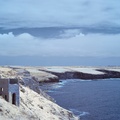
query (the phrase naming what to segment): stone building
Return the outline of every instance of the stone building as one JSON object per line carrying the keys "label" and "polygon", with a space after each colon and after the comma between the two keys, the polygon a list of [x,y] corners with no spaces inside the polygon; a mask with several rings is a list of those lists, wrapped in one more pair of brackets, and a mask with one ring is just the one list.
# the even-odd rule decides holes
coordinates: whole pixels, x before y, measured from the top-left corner
{"label": "stone building", "polygon": [[19,106],[19,86],[18,79],[12,79],[0,78],[0,96],[1,96],[7,101],[17,106]]}

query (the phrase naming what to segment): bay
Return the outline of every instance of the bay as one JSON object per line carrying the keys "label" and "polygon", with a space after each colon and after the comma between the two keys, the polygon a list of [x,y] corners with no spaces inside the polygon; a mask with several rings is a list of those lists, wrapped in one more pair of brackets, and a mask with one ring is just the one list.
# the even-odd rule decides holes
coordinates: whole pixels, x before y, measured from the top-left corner
{"label": "bay", "polygon": [[72,111],[74,114],[80,116],[81,120],[120,120],[120,79],[114,79],[96,80],[79,80],[73,79],[71,80],[63,80],[59,83],[49,84],[44,84],[44,85],[40,87],[45,91],[52,97],[53,97],[58,105]]}

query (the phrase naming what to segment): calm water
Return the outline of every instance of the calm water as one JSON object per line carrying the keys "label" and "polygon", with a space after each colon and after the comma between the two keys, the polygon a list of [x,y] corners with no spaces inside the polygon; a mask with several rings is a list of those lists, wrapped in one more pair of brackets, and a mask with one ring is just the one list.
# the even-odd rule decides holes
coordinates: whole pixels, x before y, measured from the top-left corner
{"label": "calm water", "polygon": [[34,56],[0,56],[0,65],[16,65],[20,66],[18,65],[25,66],[120,66],[120,57],[50,57]]}
{"label": "calm water", "polygon": [[120,120],[120,79],[109,79],[105,80],[99,80],[95,81],[87,80],[89,81],[77,80],[63,80],[62,82],[53,84],[47,84],[42,86],[41,88],[48,91],[46,92],[55,99],[57,104],[58,104],[61,106],[74,112],[74,114],[79,115],[81,119],[82,120]]}

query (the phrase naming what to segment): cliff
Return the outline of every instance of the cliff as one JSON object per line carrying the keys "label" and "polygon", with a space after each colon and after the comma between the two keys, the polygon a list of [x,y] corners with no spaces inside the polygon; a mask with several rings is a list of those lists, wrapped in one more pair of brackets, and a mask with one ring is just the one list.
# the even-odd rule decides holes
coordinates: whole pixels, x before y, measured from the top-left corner
{"label": "cliff", "polygon": [[41,90],[39,86],[39,83],[48,82],[59,82],[60,79],[90,79],[97,80],[95,79],[115,78],[120,78],[120,67],[31,67],[11,66],[6,66],[4,67],[0,67],[0,77],[3,78],[17,78],[19,79],[20,87],[20,107],[18,107],[7,102],[1,97],[0,98],[0,118],[3,120],[79,120],[79,118],[74,116],[70,111],[66,110],[63,108],[54,103],[53,99],[48,95]]}
{"label": "cliff", "polygon": [[20,88],[20,107],[18,107],[7,102],[2,98],[0,96],[0,116],[1,120],[78,120],[78,118],[74,116],[71,112],[64,109],[59,106],[53,102],[47,99],[41,95],[40,95],[27,87],[25,87],[21,85]]}
{"label": "cliff", "polygon": [[31,76],[30,72],[23,68],[18,68],[4,67],[0,67],[0,74],[1,78],[12,78],[16,77],[19,79],[20,83],[20,106],[18,107],[6,101],[1,97],[0,98],[0,119],[5,120],[79,120],[79,118],[73,115],[73,113],[59,106],[55,103],[53,102],[52,98],[45,93],[40,89],[39,88],[39,82],[32,76]]}
{"label": "cliff", "polygon": [[95,80],[99,79],[114,78],[120,78],[120,67],[45,67],[41,69],[38,70],[43,71],[44,71],[48,73],[50,73],[57,76],[60,79],[81,79],[88,80],[90,79]]}

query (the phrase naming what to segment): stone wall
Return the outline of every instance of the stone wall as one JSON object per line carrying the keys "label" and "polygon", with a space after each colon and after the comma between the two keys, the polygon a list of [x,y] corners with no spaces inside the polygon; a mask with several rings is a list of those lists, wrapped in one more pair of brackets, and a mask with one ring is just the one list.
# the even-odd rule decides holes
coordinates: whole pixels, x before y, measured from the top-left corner
{"label": "stone wall", "polygon": [[18,80],[16,79],[0,79],[0,94],[4,99],[12,104],[17,105],[15,106],[19,106],[19,97],[20,99],[19,94],[19,87]]}
{"label": "stone wall", "polygon": [[0,95],[7,101],[9,101],[9,91],[8,93],[9,89],[9,85],[8,87],[9,81],[8,79],[0,79]]}
{"label": "stone wall", "polygon": [[[19,85],[17,84],[9,84],[9,102],[12,104],[16,104],[14,105],[19,106],[20,103],[18,102],[20,101],[19,98],[20,98],[19,95],[20,97],[19,92]],[[16,96],[14,96],[14,95],[15,95]],[[15,100],[14,98],[15,97]]]}

